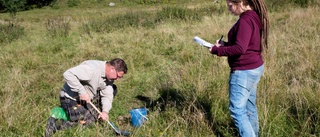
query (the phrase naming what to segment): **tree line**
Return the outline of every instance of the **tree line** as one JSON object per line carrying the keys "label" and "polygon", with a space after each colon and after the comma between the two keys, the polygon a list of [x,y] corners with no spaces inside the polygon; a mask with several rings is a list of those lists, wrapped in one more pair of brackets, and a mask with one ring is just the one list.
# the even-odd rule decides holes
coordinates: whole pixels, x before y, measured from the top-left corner
{"label": "tree line", "polygon": [[3,13],[9,12],[10,14],[14,15],[17,13],[15,12],[22,11],[36,8],[40,8],[44,6],[47,6],[54,2],[56,0],[0,0],[0,12]]}

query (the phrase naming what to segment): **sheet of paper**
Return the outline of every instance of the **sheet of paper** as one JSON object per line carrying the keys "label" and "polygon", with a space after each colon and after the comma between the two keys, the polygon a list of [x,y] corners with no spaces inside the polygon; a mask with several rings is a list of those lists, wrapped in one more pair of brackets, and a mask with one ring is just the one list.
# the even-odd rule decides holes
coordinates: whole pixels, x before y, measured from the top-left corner
{"label": "sheet of paper", "polygon": [[200,45],[205,47],[210,48],[214,45],[210,43],[197,36],[195,36],[194,39],[194,41]]}

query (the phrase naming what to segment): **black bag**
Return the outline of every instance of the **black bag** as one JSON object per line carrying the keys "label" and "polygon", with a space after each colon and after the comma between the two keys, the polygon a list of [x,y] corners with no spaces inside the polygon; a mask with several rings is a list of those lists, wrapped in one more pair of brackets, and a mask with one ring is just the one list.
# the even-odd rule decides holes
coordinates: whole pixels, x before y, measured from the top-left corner
{"label": "black bag", "polygon": [[86,109],[81,105],[78,105],[70,107],[67,109],[67,114],[69,114],[70,120],[71,121],[77,121],[86,119],[87,114],[88,116],[87,112],[88,113],[87,109]]}
{"label": "black bag", "polygon": [[67,115],[70,117],[70,121],[77,121],[86,119],[86,115],[87,116],[89,112],[88,111],[84,106],[80,104],[81,103],[76,101],[63,97],[60,98],[61,107],[66,110]]}

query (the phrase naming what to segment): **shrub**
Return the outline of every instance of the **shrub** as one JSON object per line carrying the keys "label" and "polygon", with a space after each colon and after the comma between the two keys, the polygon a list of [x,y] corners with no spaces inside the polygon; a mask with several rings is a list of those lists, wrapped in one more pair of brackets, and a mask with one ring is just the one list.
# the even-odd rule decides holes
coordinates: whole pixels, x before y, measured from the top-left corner
{"label": "shrub", "polygon": [[[140,12],[136,13],[125,13],[127,14],[113,16],[109,18],[102,20],[98,20],[92,21],[87,24],[84,25],[83,29],[86,33],[90,33],[91,30],[95,32],[110,32],[114,31],[128,27],[144,27],[148,28],[150,27],[154,27],[154,23],[153,21],[152,14],[145,12]],[[148,17],[148,19],[144,18],[147,17]]]}
{"label": "shrub", "polygon": [[68,0],[67,4],[69,8],[70,7],[74,7],[79,5],[79,0]]}
{"label": "shrub", "polygon": [[201,18],[199,12],[195,12],[190,9],[177,7],[166,7],[162,9],[163,10],[157,13],[157,17],[156,22],[161,22],[161,21],[169,19],[170,20],[174,19],[181,20],[185,20],[183,21],[190,20],[200,20]]}
{"label": "shrub", "polygon": [[24,28],[17,25],[12,24],[4,25],[0,24],[0,43],[9,43],[15,40],[20,38],[20,37],[24,35]]}
{"label": "shrub", "polygon": [[70,24],[68,19],[63,17],[58,17],[56,18],[51,18],[47,20],[46,24],[46,28],[48,32],[49,35],[54,37],[57,36],[62,36],[64,37],[69,35],[69,31],[71,30]]}
{"label": "shrub", "polygon": [[317,4],[318,4],[320,3],[315,0],[267,0],[266,3],[269,9],[269,10],[273,11],[277,11],[285,9],[287,7],[291,6],[306,7]]}
{"label": "shrub", "polygon": [[166,4],[175,2],[177,0],[124,0],[122,1],[126,3],[141,4]]}
{"label": "shrub", "polygon": [[159,11],[155,13],[142,11],[140,12],[128,12],[124,14],[120,14],[109,17],[105,19],[93,20],[83,26],[82,29],[85,33],[90,34],[91,31],[98,32],[111,32],[126,28],[127,27],[136,27],[153,28],[160,23],[162,23],[168,21],[199,21],[203,18],[201,17],[211,14],[220,14],[224,12],[224,8],[212,6],[204,7],[206,8],[195,9],[191,9],[180,7],[172,7],[168,6],[163,8]]}
{"label": "shrub", "polygon": [[12,17],[15,17],[16,13],[21,10],[25,8],[26,0],[1,0],[2,5],[5,7],[6,11],[10,13]]}

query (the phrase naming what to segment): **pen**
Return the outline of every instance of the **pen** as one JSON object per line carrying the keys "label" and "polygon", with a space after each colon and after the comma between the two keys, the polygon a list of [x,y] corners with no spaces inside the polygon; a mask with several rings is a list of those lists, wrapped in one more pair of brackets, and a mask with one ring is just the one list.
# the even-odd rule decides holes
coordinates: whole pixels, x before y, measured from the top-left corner
{"label": "pen", "polygon": [[220,44],[223,38],[223,35],[222,35],[219,40],[219,42]]}

